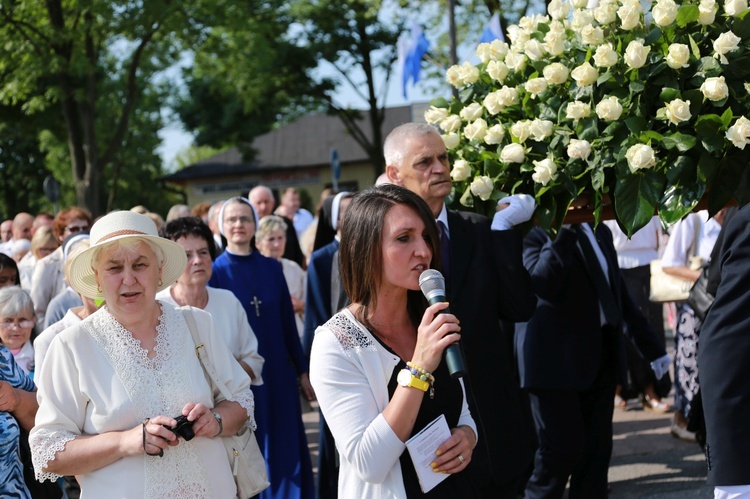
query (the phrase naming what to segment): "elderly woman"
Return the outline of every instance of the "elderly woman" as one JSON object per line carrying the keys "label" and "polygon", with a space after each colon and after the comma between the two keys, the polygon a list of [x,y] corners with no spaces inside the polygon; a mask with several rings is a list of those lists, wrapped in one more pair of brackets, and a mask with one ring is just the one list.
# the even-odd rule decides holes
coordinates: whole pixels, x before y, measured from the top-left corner
{"label": "elderly woman", "polygon": [[254,211],[247,198],[236,197],[225,202],[219,213],[219,227],[227,242],[226,250],[215,260],[209,286],[231,290],[245,308],[250,324],[258,339],[258,350],[265,360],[264,385],[252,387],[257,401],[258,441],[267,463],[270,487],[261,494],[262,499],[302,499],[313,497],[313,473],[301,412],[298,381],[307,400],[315,399],[309,382],[307,360],[303,354],[294,318],[292,304],[280,263],[253,250],[251,243],[257,223]]}
{"label": "elderly woman", "polygon": [[22,430],[28,431],[33,427],[37,406],[34,382],[17,366],[11,353],[6,347],[0,345],[0,497],[32,498],[24,480],[23,470],[19,455],[21,434]]}
{"label": "elderly woman", "polygon": [[47,226],[41,226],[35,231],[31,241],[30,252],[22,258],[18,265],[21,281],[21,286],[28,291],[31,289],[31,281],[33,272],[36,262],[49,255],[53,252],[60,246],[60,242],[55,236],[52,228]]}
{"label": "elderly woman", "polygon": [[0,289],[0,343],[10,350],[18,367],[33,378],[34,366],[34,351],[31,339],[31,334],[35,324],[33,304],[28,294],[19,286],[11,286]]}
{"label": "elderly woman", "polygon": [[[44,324],[44,319],[47,308],[51,300],[66,288],[64,273],[64,264],[65,260],[62,247],[58,248],[46,257],[39,260],[36,264],[32,275],[30,292],[35,308],[36,319],[38,324]],[[78,207],[71,207],[57,213],[53,222],[53,230],[56,237],[61,243],[68,237],[74,234],[88,232],[92,222],[91,214],[86,210]]]}
{"label": "elderly woman", "polygon": [[[312,346],[311,377],[323,413],[334,437],[340,456],[339,497],[376,498],[433,497],[472,497],[473,488],[465,471],[477,441],[476,427],[469,412],[462,381],[451,377],[442,358],[445,348],[460,339],[458,320],[449,313],[440,314],[448,305],[442,302],[428,307],[419,289],[419,275],[440,260],[437,227],[429,207],[418,196],[400,187],[389,185],[370,189],[354,196],[343,220],[340,253],[343,285],[352,303],[318,329]],[[434,471],[451,475],[426,494],[422,493],[413,462],[405,449],[405,442],[442,414],[446,419],[452,435],[437,447],[431,466]]]}
{"label": "elderly woman", "polygon": [[298,333],[301,339],[303,333],[306,289],[306,273],[297,263],[282,257],[285,251],[287,226],[283,219],[276,215],[269,215],[261,219],[258,225],[258,229],[255,235],[256,246],[262,255],[279,261],[282,265],[283,272],[292,301]]}
{"label": "elderly woman", "polygon": [[[122,497],[198,497],[233,498],[237,492],[221,436],[229,436],[252,424],[253,400],[249,378],[215,331],[210,315],[198,309],[183,311],[155,299],[156,293],[166,288],[182,275],[186,264],[185,250],[174,242],[158,237],[154,223],[144,215],[123,211],[103,216],[92,228],[90,247],[71,262],[70,277],[72,287],[84,297],[106,301],[104,306],[79,323],[63,331],[52,342],[41,370],[38,398],[40,407],[30,441],[37,477],[54,479],[62,475],[76,475],[84,497],[110,497],[115,490]],[[184,313],[193,313],[200,338],[219,377],[225,381],[234,401],[222,399],[204,375]],[[187,442],[174,431],[177,416],[185,416],[196,436]]]}
{"label": "elderly woman", "polygon": [[245,310],[231,291],[207,287],[212,274],[212,263],[216,255],[216,250],[211,229],[198,217],[183,217],[167,222],[160,231],[160,235],[179,244],[184,250],[188,260],[188,265],[183,273],[172,286],[158,293],[157,299],[178,306],[191,306],[207,311],[213,318],[216,331],[220,334],[235,358],[252,379],[253,386],[262,384],[261,372],[264,360],[258,353],[258,341],[249,324]]}

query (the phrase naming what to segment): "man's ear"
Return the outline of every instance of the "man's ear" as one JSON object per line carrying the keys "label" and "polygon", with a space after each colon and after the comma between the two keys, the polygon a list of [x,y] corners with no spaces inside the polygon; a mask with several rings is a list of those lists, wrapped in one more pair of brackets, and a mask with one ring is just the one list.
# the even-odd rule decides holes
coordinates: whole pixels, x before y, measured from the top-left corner
{"label": "man's ear", "polygon": [[391,183],[398,185],[402,185],[400,184],[399,169],[392,165],[387,165],[385,171],[386,175]]}

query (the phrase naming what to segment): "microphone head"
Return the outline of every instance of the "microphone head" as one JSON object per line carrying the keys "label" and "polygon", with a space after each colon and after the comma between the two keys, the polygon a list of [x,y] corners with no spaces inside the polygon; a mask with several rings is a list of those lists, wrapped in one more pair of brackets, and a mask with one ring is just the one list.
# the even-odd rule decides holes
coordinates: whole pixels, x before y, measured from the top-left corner
{"label": "microphone head", "polygon": [[437,296],[446,297],[445,286],[445,280],[443,275],[438,270],[432,269],[428,269],[420,274],[419,281],[419,285],[421,290],[427,299],[428,301]]}

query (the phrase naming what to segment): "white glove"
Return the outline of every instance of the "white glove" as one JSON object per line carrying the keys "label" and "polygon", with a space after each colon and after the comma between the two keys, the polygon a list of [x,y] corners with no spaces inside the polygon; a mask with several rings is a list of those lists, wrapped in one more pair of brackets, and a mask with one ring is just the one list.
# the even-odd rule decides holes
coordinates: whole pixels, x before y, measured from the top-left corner
{"label": "white glove", "polygon": [[650,363],[651,367],[654,372],[657,379],[661,379],[668,371],[672,361],[669,355],[667,354],[655,360]]}
{"label": "white glove", "polygon": [[519,194],[506,197],[498,201],[498,205],[505,204],[509,205],[505,208],[495,213],[491,227],[492,230],[507,230],[518,224],[528,221],[533,215],[536,206],[535,197],[525,194]]}

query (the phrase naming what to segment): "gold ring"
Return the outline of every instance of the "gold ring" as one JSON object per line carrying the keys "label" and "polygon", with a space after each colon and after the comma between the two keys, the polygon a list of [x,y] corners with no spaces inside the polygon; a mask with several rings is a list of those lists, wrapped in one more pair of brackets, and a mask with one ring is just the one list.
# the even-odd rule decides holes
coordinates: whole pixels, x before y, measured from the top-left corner
{"label": "gold ring", "polygon": [[464,459],[462,455],[459,454],[458,457],[459,462],[462,464],[464,463]]}

